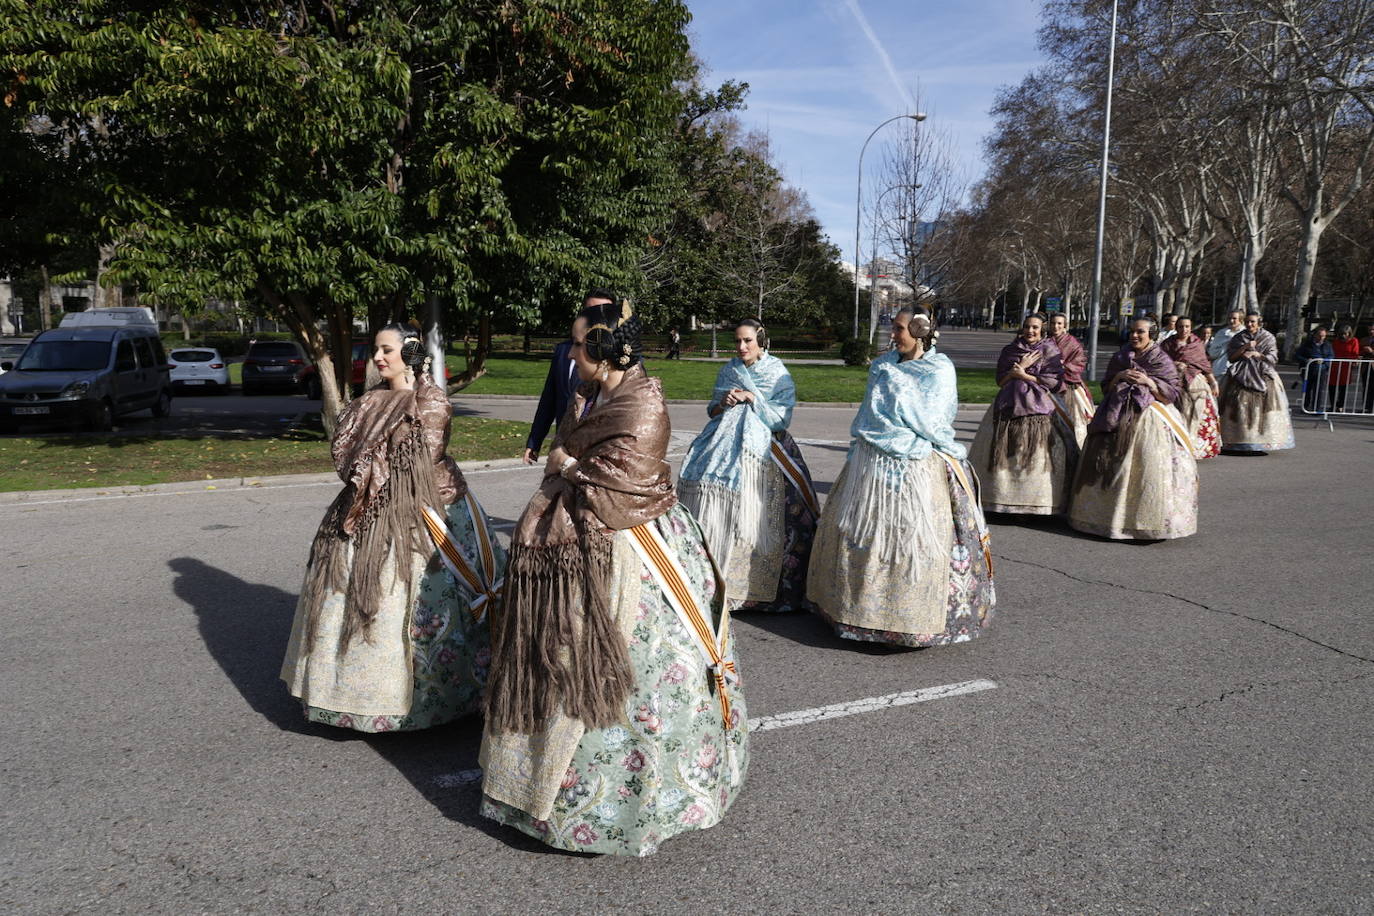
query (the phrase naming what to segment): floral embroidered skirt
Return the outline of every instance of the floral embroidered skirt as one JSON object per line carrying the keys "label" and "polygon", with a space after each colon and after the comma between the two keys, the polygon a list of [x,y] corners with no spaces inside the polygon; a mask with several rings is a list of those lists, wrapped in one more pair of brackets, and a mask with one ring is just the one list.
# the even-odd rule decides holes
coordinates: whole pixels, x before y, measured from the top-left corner
{"label": "floral embroidered skirt", "polygon": [[1295,448],[1295,443],[1288,400],[1280,380],[1272,376],[1268,379],[1265,392],[1257,392],[1228,380],[1223,389],[1219,405],[1222,447],[1228,451],[1265,452]]}
{"label": "floral embroidered skirt", "polygon": [[[784,543],[776,594],[771,601],[746,601],[738,604],[738,609],[746,611],[786,612],[809,609],[812,605],[805,597],[810,556],[818,519],[799,490],[788,482],[784,502]],[[784,450],[810,482],[809,469],[796,442],[785,430],[775,436]]]}
{"label": "floral embroidered skirt", "polygon": [[[395,583],[383,600],[368,643],[355,638],[346,653],[337,652],[345,596],[336,592],[326,596],[313,646],[305,646],[304,630],[309,609],[299,605],[281,674],[293,695],[302,700],[307,720],[369,733],[421,729],[443,724],[479,711],[490,658],[490,639],[486,617],[476,621],[470,611],[471,595],[440,562],[436,552],[427,557],[413,557],[411,603],[407,606],[405,581]],[[470,557],[476,555],[476,523],[463,499],[447,507],[447,524],[454,540]],[[496,550],[498,570],[504,570],[505,552],[496,541],[488,519],[483,519]],[[389,559],[382,574],[389,578],[394,565]]]}
{"label": "floral embroidered skirt", "polygon": [[[1183,444],[1154,409],[1147,409],[1128,427],[1113,432],[1089,435],[1076,478],[1068,521],[1073,529],[1107,538],[1149,540],[1181,538],[1195,534],[1197,526],[1198,487],[1197,464],[1190,445]],[[1125,434],[1132,436],[1129,446],[1100,480],[1089,483],[1085,472],[1093,465],[1100,450],[1116,449],[1116,437]],[[1186,428],[1175,407],[1169,406],[1180,428]]]}
{"label": "floral embroidered skirt", "polygon": [[[907,464],[926,463],[924,475],[909,475],[905,486],[929,489],[918,500],[932,510],[923,514],[938,518],[934,541],[925,551],[906,549],[903,562],[888,562],[877,550],[852,544],[840,528],[837,507],[844,503],[846,488],[857,485],[852,459],[841,473],[822,512],[812,556],[808,593],[819,615],[833,626],[837,635],[845,639],[916,647],[955,644],[977,638],[992,623],[995,595],[987,530],[976,502],[954,472],[939,455],[934,453]],[[960,462],[966,478],[973,479],[967,462]]]}
{"label": "floral embroidered skirt", "polygon": [[[984,510],[1016,514],[1045,515],[1059,514],[1066,510],[1079,449],[1073,430],[1056,411],[1050,415],[1050,421],[1035,435],[1022,435],[1031,451],[1024,463],[1015,460],[993,467],[997,417],[995,406],[990,406],[981,423],[971,447],[968,460],[979,476],[981,501]],[[1028,416],[1010,419],[1010,424],[1027,424]]]}
{"label": "floral embroidered skirt", "polygon": [[[621,624],[637,680],[619,722],[611,727],[584,731],[568,764],[548,819],[541,819],[483,793],[482,814],[562,850],[635,856],[652,855],[663,841],[683,832],[708,828],[720,821],[742,788],[748,762],[748,726],[743,692],[738,683],[729,687],[730,723],[723,722],[722,706],[695,640],[647,568],[638,563],[638,601]],[[718,626],[721,601],[710,557],[695,518],[678,505],[652,523],[678,559],[702,608],[716,608],[713,624]]]}
{"label": "floral embroidered skirt", "polygon": [[1212,394],[1206,377],[1199,372],[1179,399],[1179,407],[1194,441],[1194,445],[1198,460],[1217,456],[1221,450],[1220,424],[1216,398]]}

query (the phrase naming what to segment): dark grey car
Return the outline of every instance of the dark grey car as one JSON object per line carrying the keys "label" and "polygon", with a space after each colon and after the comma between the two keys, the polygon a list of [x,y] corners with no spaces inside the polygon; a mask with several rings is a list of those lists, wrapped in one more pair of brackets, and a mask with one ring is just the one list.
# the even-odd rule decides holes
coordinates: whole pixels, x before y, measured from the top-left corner
{"label": "dark grey car", "polygon": [[33,339],[12,369],[0,377],[0,431],[11,431],[23,424],[87,425],[96,429],[109,429],[119,415],[147,408],[156,416],[165,416],[170,410],[172,394],[169,368],[157,330],[122,326],[76,326],[47,330]]}
{"label": "dark grey car", "polygon": [[241,386],[243,395],[247,396],[267,390],[300,390],[299,374],[307,364],[302,351],[296,343],[288,341],[263,341],[251,343],[242,365]]}

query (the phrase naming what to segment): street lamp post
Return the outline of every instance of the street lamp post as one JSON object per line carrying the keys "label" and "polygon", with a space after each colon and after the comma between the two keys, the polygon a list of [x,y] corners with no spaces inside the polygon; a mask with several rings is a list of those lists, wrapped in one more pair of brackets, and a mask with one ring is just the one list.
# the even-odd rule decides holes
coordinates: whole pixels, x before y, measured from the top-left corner
{"label": "street lamp post", "polygon": [[1088,376],[1090,380],[1097,378],[1097,351],[1101,306],[1102,267],[1105,227],[1105,214],[1108,173],[1112,93],[1114,77],[1114,55],[1116,40],[1117,14],[1117,0],[1113,0],[1106,88],[1097,227],[1091,300],[1092,313],[1089,322],[1088,343]]}
{"label": "street lamp post", "polygon": [[[871,261],[875,261],[880,250],[878,241],[879,215],[883,199],[893,191],[898,190],[915,191],[923,186],[919,183],[906,185],[893,185],[883,190],[876,199],[874,208],[871,237],[873,241],[873,247],[870,257]],[[876,276],[871,275],[870,282],[870,320],[869,341],[870,345],[873,340],[876,324],[876,309],[874,302]]]}
{"label": "street lamp post", "polygon": [[904,118],[919,122],[926,118],[926,113],[917,113],[894,116],[876,126],[866,139],[862,147],[858,161],[858,175],[856,197],[855,246],[854,280],[855,286],[852,337],[858,339],[859,291],[861,215],[862,193],[862,164],[867,145],[880,129],[893,122]]}

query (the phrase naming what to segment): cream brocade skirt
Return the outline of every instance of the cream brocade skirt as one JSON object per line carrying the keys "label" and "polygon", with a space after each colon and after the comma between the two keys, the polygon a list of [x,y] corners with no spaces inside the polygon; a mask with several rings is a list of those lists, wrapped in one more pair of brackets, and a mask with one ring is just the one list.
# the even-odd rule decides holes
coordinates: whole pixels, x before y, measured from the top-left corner
{"label": "cream brocade skirt", "polygon": [[1294,448],[1295,444],[1288,400],[1281,381],[1274,375],[1267,380],[1267,391],[1257,392],[1234,383],[1228,378],[1224,385],[1219,403],[1222,448],[1231,451],[1267,452]]}
{"label": "cream brocade skirt", "polygon": [[[1180,443],[1154,409],[1147,409],[1134,423],[1132,445],[1117,465],[1114,480],[1087,485],[1083,479],[1096,447],[1114,447],[1116,433],[1108,437],[1090,439],[1076,472],[1068,521],[1073,529],[1107,538],[1150,540],[1182,538],[1196,533],[1198,492],[1197,463],[1191,447]],[[1186,425],[1172,404],[1165,409],[1174,413],[1181,429]]]}
{"label": "cream brocade skirt", "polygon": [[[865,546],[854,543],[842,528],[840,517],[851,488],[861,488],[863,472],[873,470],[851,459],[841,472],[824,507],[812,550],[807,589],[818,612],[842,638],[914,646],[935,646],[966,641],[979,636],[991,621],[995,598],[991,572],[980,536],[985,533],[977,507],[937,453],[905,462],[907,469],[899,499],[923,521],[924,533],[891,531],[889,520],[879,518],[878,524],[890,528]],[[887,558],[879,547],[880,539],[896,540],[900,559]]]}
{"label": "cream brocade skirt", "polygon": [[1074,470],[1079,449],[1073,432],[1056,413],[1052,414],[1047,441],[1037,442],[1035,453],[1024,468],[1006,466],[993,469],[992,462],[996,423],[996,407],[991,405],[983,418],[971,447],[968,460],[977,473],[981,484],[981,504],[985,510],[1005,513],[1043,515],[1060,514],[1067,510]]}

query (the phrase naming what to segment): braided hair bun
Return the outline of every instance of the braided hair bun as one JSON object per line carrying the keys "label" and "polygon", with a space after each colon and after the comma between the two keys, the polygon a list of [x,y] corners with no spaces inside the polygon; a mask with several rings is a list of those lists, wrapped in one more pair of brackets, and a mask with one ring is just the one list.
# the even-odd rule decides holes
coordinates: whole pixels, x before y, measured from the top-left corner
{"label": "braided hair bun", "polygon": [[608,362],[613,368],[624,371],[642,360],[642,325],[628,298],[620,297],[611,303],[586,306],[579,311],[578,316],[587,320],[588,328],[584,347],[588,358],[597,362]]}

